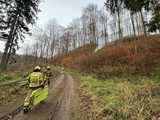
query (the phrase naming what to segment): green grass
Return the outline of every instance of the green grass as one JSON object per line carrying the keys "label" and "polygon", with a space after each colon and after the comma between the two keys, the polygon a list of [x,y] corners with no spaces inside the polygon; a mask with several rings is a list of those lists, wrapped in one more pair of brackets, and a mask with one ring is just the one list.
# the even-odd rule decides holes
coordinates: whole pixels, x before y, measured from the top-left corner
{"label": "green grass", "polygon": [[[135,120],[133,119],[140,120],[149,120],[154,117],[153,116],[153,111],[157,111],[160,112],[160,109],[158,109],[159,104],[160,106],[160,94],[153,95],[153,89],[160,89],[159,86],[160,84],[157,83],[157,81],[149,79],[145,79],[134,81],[130,79],[130,80],[117,79],[113,80],[114,79],[99,80],[94,77],[90,75],[86,76],[80,76],[81,84],[81,88],[82,88],[89,91],[94,96],[96,96],[96,108],[97,114],[101,113],[103,112],[107,114],[108,118],[108,120]],[[158,105],[157,108],[153,105],[155,104]]]}
{"label": "green grass", "polygon": [[[0,73],[0,106],[1,104],[4,105],[2,104],[14,103],[14,101],[18,101],[19,96],[23,97],[25,96],[27,91],[28,91],[28,87],[27,85],[23,86],[22,84],[24,83],[16,83],[20,81],[26,80],[27,77],[30,70],[26,69],[22,70],[24,71],[17,70],[12,72],[10,71],[5,72],[7,73]],[[60,74],[59,73],[52,65],[53,70],[53,74],[55,78],[56,77]]]}
{"label": "green grass", "polygon": [[160,66],[157,66],[151,74],[151,78],[155,80],[159,83],[160,83]]}
{"label": "green grass", "polygon": [[3,82],[8,80],[12,80],[14,78],[12,76],[5,74],[0,74],[0,82]]}
{"label": "green grass", "polygon": [[0,82],[1,84],[5,83],[9,83],[13,81],[25,80],[23,79],[25,79],[23,73],[24,72],[13,72],[11,73],[1,73],[0,76]]}
{"label": "green grass", "polygon": [[17,95],[22,96],[23,96],[23,94],[25,87],[23,87],[16,83],[18,82],[15,82],[21,80],[25,79],[23,78],[23,74],[20,70],[19,72],[11,72],[1,73],[0,76],[0,104],[6,104],[15,102],[17,99]]}

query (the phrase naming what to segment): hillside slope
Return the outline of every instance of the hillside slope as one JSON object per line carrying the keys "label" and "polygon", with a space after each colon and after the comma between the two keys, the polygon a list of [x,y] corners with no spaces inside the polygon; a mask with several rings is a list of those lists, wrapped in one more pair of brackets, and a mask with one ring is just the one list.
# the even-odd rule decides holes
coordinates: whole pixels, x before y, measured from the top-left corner
{"label": "hillside slope", "polygon": [[92,53],[93,55],[95,48],[96,50],[96,45],[92,44],[90,44],[92,45],[88,44],[84,46],[76,49],[72,51],[67,54],[64,54],[60,56],[56,56],[53,60],[54,64],[62,65],[67,67],[78,68],[79,68],[79,63],[90,56],[92,56]]}
{"label": "hillside slope", "polygon": [[[136,39],[131,38],[117,41],[111,43],[107,45],[103,48],[95,52],[95,49],[90,50],[89,45],[79,48],[65,55],[60,56],[55,58],[54,63],[60,65],[75,69],[70,71],[74,77],[80,80],[80,98],[81,108],[83,112],[87,115],[85,120],[91,119],[102,120],[145,120],[143,119],[149,120],[153,119],[157,120],[160,119],[160,70],[160,35],[155,35],[157,36],[140,37]],[[82,74],[87,73],[89,74]]]}
{"label": "hillside slope", "polygon": [[87,45],[83,47],[77,49],[71,52],[66,55],[59,56],[54,59],[54,63],[66,66],[66,67],[75,68],[82,71],[89,73],[95,73],[102,78],[106,78],[112,76],[118,76],[118,77],[126,75],[138,75],[136,74],[145,75],[150,75],[151,71],[153,71],[155,67],[159,65],[160,57],[160,35],[153,35],[155,36],[141,37],[133,40],[131,39],[119,40],[121,41],[111,43],[107,45],[96,53],[93,52],[96,46],[92,45]]}

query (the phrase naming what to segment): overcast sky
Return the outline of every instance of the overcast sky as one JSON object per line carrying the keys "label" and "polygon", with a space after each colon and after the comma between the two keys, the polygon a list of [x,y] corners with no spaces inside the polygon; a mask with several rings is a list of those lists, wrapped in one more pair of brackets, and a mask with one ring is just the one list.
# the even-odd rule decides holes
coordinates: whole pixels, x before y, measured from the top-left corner
{"label": "overcast sky", "polygon": [[[41,12],[38,15],[38,19],[37,23],[38,25],[43,27],[49,20],[54,18],[57,19],[57,20],[60,25],[67,26],[72,20],[81,16],[82,9],[86,7],[89,3],[97,4],[99,8],[102,8],[104,5],[105,0],[42,0],[42,2],[40,5]],[[1,52],[4,48],[4,43],[0,41],[0,50]],[[21,46],[21,47],[25,46],[26,43],[29,43],[27,42]],[[20,54],[22,51],[21,50],[20,48]]]}
{"label": "overcast sky", "polygon": [[39,14],[38,25],[42,26],[51,19],[54,18],[56,18],[59,24],[64,25],[62,26],[67,26],[72,20],[73,19],[81,16],[82,9],[88,5],[89,3],[93,3],[98,5],[99,8],[102,8],[104,5],[105,0],[43,0],[43,1],[40,5],[41,12]]}

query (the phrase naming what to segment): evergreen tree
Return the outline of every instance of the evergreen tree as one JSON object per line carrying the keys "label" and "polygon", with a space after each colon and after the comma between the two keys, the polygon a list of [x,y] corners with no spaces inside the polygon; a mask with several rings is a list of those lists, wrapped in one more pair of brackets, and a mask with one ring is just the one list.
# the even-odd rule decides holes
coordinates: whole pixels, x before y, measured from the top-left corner
{"label": "evergreen tree", "polygon": [[149,32],[155,32],[159,31],[160,33],[160,1],[158,0],[152,0],[152,4],[153,8],[152,17],[148,26],[149,26]]}
{"label": "evergreen tree", "polygon": [[[25,36],[24,35],[28,33],[29,33],[29,26],[30,24],[34,24],[36,20],[38,11],[39,11],[38,6],[40,1],[38,0],[1,0],[0,2],[3,2],[1,6],[0,10],[4,16],[3,20],[0,21],[0,27],[3,26],[5,26],[1,28],[1,34],[2,38],[6,40],[5,50],[4,51],[1,62],[1,69],[4,70],[7,68],[7,63],[8,65],[9,59],[11,54],[15,54],[16,49],[20,48],[19,47],[18,44],[19,40],[24,40]],[[4,8],[3,7],[3,6],[8,6]]]}
{"label": "evergreen tree", "polygon": [[[139,12],[141,16],[143,28],[144,29],[144,33],[146,36],[147,32],[146,34],[147,30],[146,29],[146,24],[144,19],[142,11],[143,9],[148,10],[149,10],[149,8],[151,0],[107,0],[105,4],[106,7],[111,10],[111,14],[112,13],[116,11],[120,10],[121,7],[128,9],[131,13],[132,16],[133,14]],[[134,27],[133,29],[135,29]]]}

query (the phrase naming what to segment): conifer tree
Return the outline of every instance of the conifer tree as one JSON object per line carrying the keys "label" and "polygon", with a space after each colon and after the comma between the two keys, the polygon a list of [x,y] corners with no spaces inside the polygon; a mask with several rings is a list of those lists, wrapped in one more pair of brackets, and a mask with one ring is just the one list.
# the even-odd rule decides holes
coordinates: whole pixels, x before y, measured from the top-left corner
{"label": "conifer tree", "polygon": [[0,19],[0,27],[2,39],[6,40],[6,43],[4,51],[1,62],[1,70],[5,70],[9,61],[10,55],[14,53],[15,55],[15,49],[16,51],[19,47],[18,44],[19,40],[21,40],[23,41],[25,37],[25,34],[29,33],[29,25],[35,23],[37,18],[37,14],[39,10],[38,8],[40,1],[38,0],[0,0],[1,4],[0,10],[3,17],[1,21]]}

